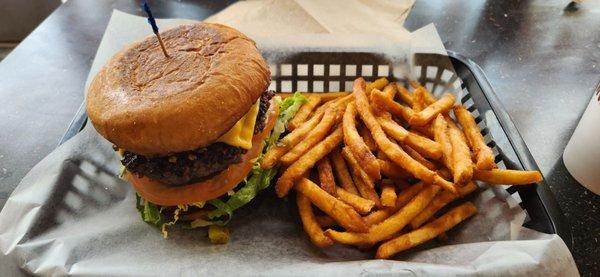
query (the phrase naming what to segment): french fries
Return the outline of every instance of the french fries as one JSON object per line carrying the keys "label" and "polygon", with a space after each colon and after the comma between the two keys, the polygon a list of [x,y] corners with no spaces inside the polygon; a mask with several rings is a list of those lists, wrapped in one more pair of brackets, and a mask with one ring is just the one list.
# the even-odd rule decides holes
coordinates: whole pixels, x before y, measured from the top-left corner
{"label": "french fries", "polygon": [[413,96],[405,87],[395,83],[396,89],[397,89],[400,100],[412,107],[413,105]]}
{"label": "french fries", "polygon": [[454,107],[453,111],[465,134],[476,159],[476,168],[480,170],[489,170],[496,167],[494,160],[495,158],[492,149],[488,147],[472,115],[463,106],[459,105]]}
{"label": "french fries", "polygon": [[420,192],[425,186],[424,182],[419,182],[401,191],[397,196],[395,207],[398,209],[405,206],[405,205],[409,203],[412,198]]}
{"label": "french fries", "polygon": [[344,141],[348,148],[357,159],[357,161],[363,169],[371,178],[377,180],[381,178],[379,165],[375,157],[365,142],[356,129],[356,124],[355,120],[357,113],[356,105],[352,102],[346,109],[343,118]]}
{"label": "french fries", "polygon": [[378,161],[380,165],[382,174],[390,178],[395,179],[404,179],[409,177],[410,175],[402,168],[391,162],[386,158],[385,160],[379,159]]}
{"label": "french fries", "polygon": [[473,179],[485,182],[489,184],[501,184],[520,185],[524,185],[536,183],[540,182],[544,179],[539,171],[522,171],[518,170],[498,169],[494,169],[490,170],[475,170],[473,175]]}
{"label": "french fries", "polygon": [[280,197],[284,197],[293,186],[295,181],[303,175],[319,161],[335,148],[342,140],[343,134],[341,128],[337,128],[337,129],[303,156],[299,158],[296,162],[286,169],[275,185],[276,194]]}
{"label": "french fries", "polygon": [[[278,165],[283,171],[275,186],[276,195],[283,198],[293,187],[297,193],[297,205],[304,229],[313,244],[319,247],[326,247],[336,243],[353,245],[362,248],[376,246],[378,258],[389,258],[402,251],[437,237],[440,242],[447,240],[446,231],[475,214],[477,209],[462,197],[477,190],[476,180],[494,184],[522,185],[542,181],[540,172],[496,169],[493,153],[486,144],[474,119],[464,107],[454,104],[455,97],[449,93],[438,99],[416,81],[409,81],[414,88],[412,93],[402,86],[382,78],[367,84],[363,78],[354,80],[353,92],[307,94],[310,102],[303,106],[290,124],[290,132],[264,155],[261,167],[268,169]],[[459,202],[455,208],[437,218],[440,211],[453,202]]]}
{"label": "french fries", "polygon": [[292,148],[289,152],[282,156],[280,161],[284,166],[288,166],[293,163],[301,156],[311,148],[323,139],[336,122],[336,118],[338,111],[337,105],[330,105],[328,109],[325,112],[320,122],[316,125],[314,129],[309,132],[306,137]]}
{"label": "french fries", "polygon": [[426,104],[429,105],[437,101],[436,97],[418,82],[414,80],[409,80],[409,84],[416,90],[417,89],[422,89],[424,98]]}
{"label": "french fries", "polygon": [[302,178],[296,183],[295,188],[298,192],[309,198],[314,205],[331,217],[343,227],[354,232],[363,233],[368,231],[368,227],[364,221],[360,216],[353,208],[324,191],[311,181],[305,178]]}
{"label": "french fries", "polygon": [[425,137],[420,136],[408,131],[394,121],[388,117],[377,117],[377,120],[387,135],[398,141],[405,143],[416,150],[422,155],[428,158],[439,159],[442,155],[442,150],[440,144]]}
{"label": "french fries", "polygon": [[465,138],[461,130],[457,126],[453,126],[449,124],[449,127],[447,131],[451,146],[452,146],[452,154],[451,158],[452,162],[453,179],[455,184],[463,184],[471,180],[473,173],[473,163],[471,159],[471,154]]}
{"label": "french fries", "polygon": [[408,81],[410,86],[414,89],[416,89],[422,86],[418,81],[411,79]]}
{"label": "french fries", "polygon": [[[395,84],[391,83],[386,86],[382,92],[386,97],[393,100],[397,92]],[[373,96],[371,93],[369,96],[369,100],[373,109],[374,113],[378,115],[383,114],[388,114],[385,110],[385,108],[378,105],[372,100]]]}
{"label": "french fries", "polygon": [[427,168],[431,170],[434,170],[438,167],[430,161],[428,160],[424,157],[418,152],[406,144],[403,148],[407,154],[415,160],[420,163]]}
{"label": "french fries", "polygon": [[386,219],[394,213],[394,210],[390,209],[382,209],[371,213],[363,218],[367,225],[372,226],[384,221]]}
{"label": "french fries", "polygon": [[371,99],[374,103],[380,107],[385,107],[392,115],[401,117],[408,122],[410,119],[416,115],[416,112],[410,108],[397,103],[393,99],[389,99],[383,92],[377,90],[373,90]]}
{"label": "french fries", "polygon": [[389,84],[385,86],[382,92],[390,99],[394,99],[397,92],[396,85],[392,83],[389,83]]}
{"label": "french fries", "polygon": [[336,188],[338,197],[340,200],[354,208],[359,214],[368,214],[374,206],[375,202],[361,197],[348,192],[343,189],[338,187]]}
{"label": "french fries", "polygon": [[413,101],[412,108],[415,112],[419,112],[423,110],[427,105],[425,102],[424,96],[424,92],[422,87],[418,87],[413,93]]}
{"label": "french fries", "polygon": [[337,178],[338,182],[340,186],[350,193],[357,195],[359,194],[355,186],[347,166],[341,153],[340,148],[333,150],[330,156]]}
{"label": "french fries", "polygon": [[415,230],[384,243],[377,249],[376,258],[381,259],[386,259],[396,254],[397,253],[421,244],[436,237],[440,234],[447,231],[466,219],[474,215],[477,211],[476,207],[471,202],[467,202],[453,209],[444,215],[419,229]]}
{"label": "french fries", "polygon": [[299,126],[307,120],[313,111],[319,104],[322,100],[320,96],[316,95],[306,95],[307,101],[306,103],[302,105],[294,117],[289,121],[288,126],[288,130],[293,130]]}
{"label": "french fries", "polygon": [[[397,196],[395,190],[395,185],[390,181],[392,180],[383,180],[381,185],[382,186],[381,191],[382,189],[381,196],[381,202],[384,207],[395,207],[396,201]],[[389,181],[387,182],[383,182],[384,181]]]}
{"label": "french fries", "polygon": [[309,120],[304,123],[298,128],[291,132],[279,141],[280,142],[266,152],[261,163],[261,167],[264,169],[269,169],[275,166],[279,159],[304,138],[320,121],[325,111],[322,112],[316,111],[310,120]]}
{"label": "french fries", "polygon": [[317,164],[318,174],[321,188],[326,191],[333,196],[337,195],[336,185],[333,174],[332,166],[330,161],[327,157],[322,158]]}
{"label": "french fries", "polygon": [[327,215],[318,215],[320,216],[316,216],[316,220],[319,225],[323,228],[328,227],[338,226],[337,222],[334,219]]}
{"label": "french fries", "polygon": [[[374,187],[374,180],[365,172],[364,171],[348,147],[344,147],[342,150],[342,153],[345,159],[350,167],[352,174],[356,177],[357,177],[364,183],[370,187]],[[355,179],[355,184],[359,190],[360,191],[359,185],[357,184]]]}
{"label": "french fries", "polygon": [[426,207],[440,189],[438,186],[427,186],[412,199],[407,205],[391,216],[380,223],[372,226],[366,233],[351,232],[341,232],[330,229],[326,230],[325,234],[334,241],[340,243],[361,246],[372,245],[378,242],[388,239],[401,230],[420,212]]}
{"label": "french fries", "polygon": [[385,86],[387,86],[389,82],[387,79],[383,77],[378,79],[373,82],[368,84],[365,89],[366,93],[369,93],[374,89],[382,90]]}
{"label": "french fries", "polygon": [[[383,130],[372,113],[364,89],[364,79],[359,78],[354,81],[354,94],[356,103],[356,107],[360,116],[365,124],[370,130],[377,144],[386,155],[391,160],[418,178],[425,181],[439,185],[448,190],[456,194],[456,189],[453,184],[436,175],[436,174],[412,158],[397,145],[387,138]],[[377,93],[377,89],[372,92]]]}
{"label": "french fries", "polygon": [[349,149],[345,147],[342,151],[342,153],[348,162],[350,166],[355,186],[361,196],[374,202],[377,207],[380,207],[381,205],[379,198],[374,188],[373,182],[369,177],[360,167],[354,156],[352,154]]}
{"label": "french fries", "polygon": [[449,138],[448,134],[448,130],[447,123],[442,115],[438,115],[433,123],[433,127],[434,137],[435,141],[441,146],[442,154],[443,152],[442,160],[446,167],[452,170],[453,166],[452,157],[452,145]]}
{"label": "french fries", "polygon": [[[458,196],[445,191],[439,193],[424,210],[420,213],[411,221],[410,225],[412,229],[416,229],[428,221],[433,217],[435,213],[448,204],[458,198]],[[477,189],[477,184],[470,182],[464,186],[459,188],[459,193],[460,197],[463,197]]]}
{"label": "french fries", "polygon": [[364,125],[360,125],[358,129],[358,132],[364,141],[370,151],[376,151],[377,147],[377,146],[370,132]]}
{"label": "french fries", "polygon": [[312,205],[309,199],[301,193],[297,193],[297,197],[296,201],[298,208],[301,220],[305,231],[308,235],[313,244],[319,247],[326,247],[332,245],[333,241],[324,235],[322,227],[316,219],[312,209]]}
{"label": "french fries", "polygon": [[444,96],[421,111],[415,114],[408,120],[409,124],[417,126],[423,126],[425,125],[435,118],[438,114],[446,112],[452,108],[455,102],[455,98],[454,95],[448,93],[444,95]]}

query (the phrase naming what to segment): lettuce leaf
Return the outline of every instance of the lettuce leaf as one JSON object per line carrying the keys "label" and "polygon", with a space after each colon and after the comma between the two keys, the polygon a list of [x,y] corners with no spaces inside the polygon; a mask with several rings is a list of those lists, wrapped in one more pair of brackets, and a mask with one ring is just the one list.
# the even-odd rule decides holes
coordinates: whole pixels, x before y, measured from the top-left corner
{"label": "lettuce leaf", "polygon": [[285,99],[280,105],[280,113],[277,122],[276,122],[271,134],[266,142],[265,152],[277,142],[282,133],[284,133],[287,127],[288,122],[292,119],[302,105],[308,101],[300,92],[296,92],[291,96]]}
{"label": "lettuce leaf", "polygon": [[159,225],[161,221],[161,219],[160,206],[157,205],[147,201],[143,201],[143,203],[142,204],[142,199],[136,192],[136,207],[140,213],[143,220],[144,221],[155,225]]}

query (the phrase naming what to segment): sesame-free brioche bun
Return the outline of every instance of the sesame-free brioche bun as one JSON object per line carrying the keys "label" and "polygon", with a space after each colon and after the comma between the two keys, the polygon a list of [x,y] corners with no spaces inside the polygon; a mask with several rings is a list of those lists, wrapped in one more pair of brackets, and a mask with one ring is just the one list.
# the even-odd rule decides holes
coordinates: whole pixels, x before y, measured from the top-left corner
{"label": "sesame-free brioche bun", "polygon": [[96,130],[109,141],[119,147],[138,154],[159,156],[208,146],[233,127],[240,118],[244,116],[267,88],[270,80],[270,73],[267,64],[256,47],[255,42],[233,28],[217,24],[197,23],[179,26],[160,33],[170,58],[164,56],[156,37],[153,35],[131,45],[113,56],[94,78],[87,93],[87,109],[88,115]]}

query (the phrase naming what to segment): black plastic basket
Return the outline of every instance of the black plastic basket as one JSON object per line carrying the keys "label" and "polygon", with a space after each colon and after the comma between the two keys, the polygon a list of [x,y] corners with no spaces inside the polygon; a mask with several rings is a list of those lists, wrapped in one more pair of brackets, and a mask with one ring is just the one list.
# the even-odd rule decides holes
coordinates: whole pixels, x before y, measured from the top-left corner
{"label": "black plastic basket", "polygon": [[[412,58],[411,67],[412,76],[436,95],[446,92],[451,92],[458,96],[461,102],[474,116],[481,129],[486,141],[496,154],[496,162],[502,167],[513,169],[538,170],[536,163],[508,114],[503,107],[481,68],[468,58],[453,52],[448,52],[448,56],[433,54],[417,54]],[[406,82],[394,68],[392,63],[386,56],[372,53],[348,52],[299,52],[293,54],[263,53],[270,64],[273,79],[270,88],[279,92],[303,91],[310,92],[345,91],[351,90],[352,82],[358,75],[370,81],[380,77],[386,77],[393,81]],[[520,205],[527,212],[528,216],[525,226],[545,233],[558,234],[571,249],[572,241],[570,229],[554,197],[545,181],[529,186],[507,186],[506,190],[521,200]],[[81,130],[88,121],[83,104],[62,139],[61,144]]]}

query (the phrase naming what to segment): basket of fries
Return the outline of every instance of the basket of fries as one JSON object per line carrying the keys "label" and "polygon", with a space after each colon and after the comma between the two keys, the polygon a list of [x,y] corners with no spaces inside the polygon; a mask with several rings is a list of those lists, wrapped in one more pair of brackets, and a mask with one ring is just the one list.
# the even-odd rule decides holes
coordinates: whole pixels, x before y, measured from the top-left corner
{"label": "basket of fries", "polygon": [[[443,240],[446,232],[475,214],[478,210],[469,200],[484,186],[494,186],[504,189],[518,200],[527,214],[524,226],[541,232],[561,235],[567,246],[571,247],[571,234],[562,214],[525,144],[480,68],[470,60],[451,52],[447,56],[435,54],[415,54],[410,67],[413,79],[405,79],[394,66],[399,66],[384,55],[355,52],[300,52],[296,53],[264,53],[271,67],[271,88],[284,98],[297,91],[304,93],[306,101],[288,125],[278,144],[266,152],[261,166],[265,168],[279,167],[280,176],[273,180],[276,194],[281,198],[291,193],[296,200],[294,204],[306,233],[315,246],[324,247],[337,243],[361,247],[376,247],[376,258],[389,258],[400,252],[436,238]],[[62,141],[66,140],[82,129],[86,121],[85,111],[81,108]]]}
{"label": "basket of fries", "polygon": [[316,246],[325,247],[336,243],[356,246],[360,248],[377,246],[376,258],[386,258],[435,238],[444,238],[445,232],[476,213],[475,205],[464,199],[482,186],[500,186],[518,199],[528,215],[525,226],[547,233],[557,233],[569,244],[570,232],[556,203],[523,141],[498,100],[482,72],[475,64],[452,53],[450,57],[434,54],[416,54],[410,70],[416,79],[408,80],[395,75],[394,64],[381,55],[369,53],[298,53],[271,61],[272,79],[271,89],[282,92],[305,91],[307,101],[288,125],[289,133],[280,140],[280,144],[266,153],[262,167],[280,166],[282,172],[275,187],[278,196],[282,197],[295,189],[297,208],[305,231]]}

